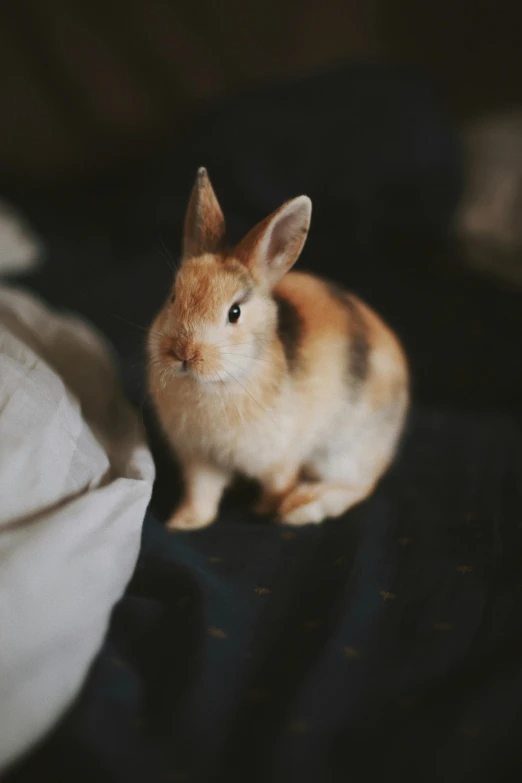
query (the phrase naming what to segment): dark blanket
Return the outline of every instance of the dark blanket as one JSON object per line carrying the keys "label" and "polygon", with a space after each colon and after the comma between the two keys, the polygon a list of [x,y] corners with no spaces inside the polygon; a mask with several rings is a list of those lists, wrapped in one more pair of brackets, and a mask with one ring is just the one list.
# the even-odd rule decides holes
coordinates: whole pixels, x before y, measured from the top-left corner
{"label": "dark blanket", "polygon": [[[136,573],[113,617],[108,637],[77,703],[45,743],[6,777],[9,783],[105,781],[232,781],[258,783],[369,781],[377,780],[502,782],[521,780],[522,680],[522,298],[463,272],[448,230],[459,194],[461,155],[452,130],[425,84],[406,73],[367,68],[346,70],[248,97],[209,112],[188,134],[184,143],[149,180],[101,184],[81,194],[18,194],[18,201],[48,240],[48,262],[28,282],[51,302],[82,312],[107,333],[115,345],[128,393],[145,413],[158,466],[158,482],[144,527],[142,551]],[[285,199],[306,191],[314,201],[313,229],[300,265],[342,282],[367,299],[400,333],[412,364],[415,403],[400,457],[372,498],[342,518],[315,528],[288,530],[256,520],[248,510],[250,488],[241,488],[227,498],[216,526],[194,534],[167,535],[161,524],[180,492],[177,473],[149,415],[143,385],[143,330],[162,300],[171,276],[171,257],[177,255],[184,205],[197,166],[207,165],[235,238]]]}

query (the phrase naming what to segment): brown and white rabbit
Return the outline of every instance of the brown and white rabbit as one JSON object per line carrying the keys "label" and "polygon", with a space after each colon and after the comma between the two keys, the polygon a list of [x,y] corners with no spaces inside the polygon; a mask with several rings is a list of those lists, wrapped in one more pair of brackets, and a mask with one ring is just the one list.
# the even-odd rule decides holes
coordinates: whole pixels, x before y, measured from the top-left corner
{"label": "brown and white rabbit", "polygon": [[164,431],[184,470],[184,499],[168,523],[169,529],[190,530],[204,527],[214,522],[223,492],[236,474],[257,480],[263,489],[257,511],[275,515],[283,524],[302,525],[338,516],[368,496],[393,459],[404,424],[408,403],[408,372],[404,354],[396,337],[371,309],[356,297],[309,274],[289,272],[304,246],[311,219],[311,200],[304,195],[291,200],[252,229],[234,250],[227,247],[224,218],[205,169],[198,172],[185,219],[183,258],[167,301],[151,326],[148,341],[150,391]]}

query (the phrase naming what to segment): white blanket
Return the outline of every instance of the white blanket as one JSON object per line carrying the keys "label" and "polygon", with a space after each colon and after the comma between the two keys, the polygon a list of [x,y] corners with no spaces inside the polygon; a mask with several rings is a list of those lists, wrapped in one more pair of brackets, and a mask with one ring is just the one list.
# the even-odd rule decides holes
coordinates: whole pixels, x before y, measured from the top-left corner
{"label": "white blanket", "polygon": [[38,740],[51,728],[78,693],[106,632],[111,610],[123,592],[136,564],[143,518],[151,493],[154,474],[153,462],[137,417],[122,395],[107,348],[93,331],[78,320],[53,313],[27,294],[0,285],[0,770]]}

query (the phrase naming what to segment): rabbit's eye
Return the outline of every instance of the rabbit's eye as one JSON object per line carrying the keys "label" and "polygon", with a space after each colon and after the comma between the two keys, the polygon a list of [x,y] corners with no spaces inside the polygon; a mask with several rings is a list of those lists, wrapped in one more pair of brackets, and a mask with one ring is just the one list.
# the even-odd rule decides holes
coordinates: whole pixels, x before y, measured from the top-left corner
{"label": "rabbit's eye", "polygon": [[241,310],[238,304],[234,304],[230,309],[228,315],[228,319],[230,323],[236,323],[238,320],[241,314]]}

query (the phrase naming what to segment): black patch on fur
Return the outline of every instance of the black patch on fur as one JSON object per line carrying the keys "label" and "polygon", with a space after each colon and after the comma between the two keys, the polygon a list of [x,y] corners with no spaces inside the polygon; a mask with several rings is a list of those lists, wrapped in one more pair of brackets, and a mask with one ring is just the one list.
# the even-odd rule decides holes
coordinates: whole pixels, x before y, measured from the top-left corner
{"label": "black patch on fur", "polygon": [[349,311],[351,321],[350,336],[349,381],[351,385],[362,385],[367,379],[369,372],[369,361],[371,348],[368,335],[368,329],[356,300],[347,292],[339,286],[330,282],[325,282],[331,296]]}
{"label": "black patch on fur", "polygon": [[368,376],[370,367],[369,362],[371,349],[368,334],[368,329],[357,303],[350,295],[346,295],[345,302],[351,316],[350,370],[350,377],[353,384],[353,380],[359,385],[364,383]]}
{"label": "black patch on fur", "polygon": [[297,368],[299,361],[299,347],[301,342],[302,330],[302,320],[298,310],[293,303],[279,295],[275,295],[274,299],[277,305],[278,313],[278,317],[277,334],[282,344],[288,366],[291,372]]}

